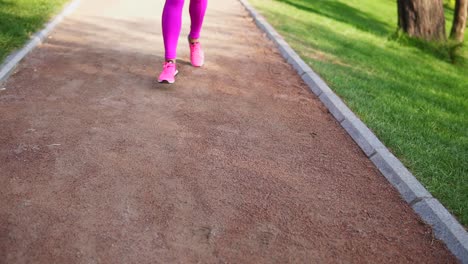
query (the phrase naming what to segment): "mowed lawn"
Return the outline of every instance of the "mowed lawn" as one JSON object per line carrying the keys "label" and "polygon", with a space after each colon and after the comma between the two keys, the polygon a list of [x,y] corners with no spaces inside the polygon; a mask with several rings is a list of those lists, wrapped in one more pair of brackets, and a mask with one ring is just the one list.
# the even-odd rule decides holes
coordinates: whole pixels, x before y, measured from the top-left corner
{"label": "mowed lawn", "polygon": [[[325,79],[330,86],[347,104],[403,162],[433,195],[441,201],[464,225],[468,226],[468,51],[466,44],[459,52],[453,65],[449,57],[424,46],[411,44],[391,37],[396,32],[397,18],[396,0],[249,0],[267,19],[308,64]],[[448,29],[451,25],[452,11],[447,10]]]}
{"label": "mowed lawn", "polygon": [[23,46],[25,42],[29,39],[30,35],[42,28],[45,22],[49,20],[51,16],[60,10],[64,3],[68,2],[68,0],[0,0],[0,63],[13,51]]}

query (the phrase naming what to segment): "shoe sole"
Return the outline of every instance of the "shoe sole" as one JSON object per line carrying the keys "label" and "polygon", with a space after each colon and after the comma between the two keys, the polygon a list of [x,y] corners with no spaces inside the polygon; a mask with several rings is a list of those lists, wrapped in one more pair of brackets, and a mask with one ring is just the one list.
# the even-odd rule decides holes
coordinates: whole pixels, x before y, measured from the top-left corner
{"label": "shoe sole", "polygon": [[[158,79],[159,84],[160,83],[165,83],[172,84],[176,81],[175,80],[171,81],[167,80],[162,80]],[[174,77],[178,74],[178,70],[177,69],[174,75]]]}
{"label": "shoe sole", "polygon": [[202,64],[198,66],[191,63],[192,66],[195,67],[202,67],[204,65],[204,61]]}

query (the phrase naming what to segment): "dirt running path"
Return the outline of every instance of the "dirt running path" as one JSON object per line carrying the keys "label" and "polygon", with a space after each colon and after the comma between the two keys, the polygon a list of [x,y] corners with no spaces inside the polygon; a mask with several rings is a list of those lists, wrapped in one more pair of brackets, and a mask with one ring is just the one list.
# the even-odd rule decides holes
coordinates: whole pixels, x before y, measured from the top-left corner
{"label": "dirt running path", "polygon": [[237,0],[211,0],[202,39],[208,56],[205,68],[195,69],[188,65],[188,48],[184,38],[189,24],[186,16],[179,49],[180,74],[174,86],[155,84],[155,77],[161,66],[163,52],[159,21],[163,0],[84,0],[79,10],[60,25],[49,40],[29,56],[4,86],[8,89],[0,93],[0,263],[315,263],[319,262],[358,263],[449,263],[455,261],[441,243],[433,239],[430,229],[420,223],[415,215],[328,113],[256,27]]}

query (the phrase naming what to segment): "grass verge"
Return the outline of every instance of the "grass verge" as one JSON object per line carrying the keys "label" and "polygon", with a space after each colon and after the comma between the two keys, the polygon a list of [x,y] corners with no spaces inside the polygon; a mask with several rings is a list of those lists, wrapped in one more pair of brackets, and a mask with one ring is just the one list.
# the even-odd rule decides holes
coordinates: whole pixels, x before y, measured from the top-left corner
{"label": "grass verge", "polygon": [[[325,79],[327,83],[413,173],[433,195],[441,201],[460,221],[463,225],[468,226],[468,51],[467,45],[453,48],[449,45],[439,46],[410,40],[395,35],[397,20],[396,2],[389,0],[337,0],[319,1],[297,0],[249,0],[267,19],[310,66]],[[451,24],[453,11],[446,9],[448,28]],[[455,63],[452,62],[456,53]]]}
{"label": "grass verge", "polygon": [[14,50],[22,47],[32,34],[41,29],[45,23],[69,0],[0,0],[0,63]]}

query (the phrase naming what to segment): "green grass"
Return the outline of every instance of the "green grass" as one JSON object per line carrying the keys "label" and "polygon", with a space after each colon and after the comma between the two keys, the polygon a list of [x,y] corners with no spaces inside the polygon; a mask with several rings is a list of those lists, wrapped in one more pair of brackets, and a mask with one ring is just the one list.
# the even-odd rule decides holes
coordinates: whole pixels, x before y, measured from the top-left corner
{"label": "green grass", "polygon": [[[455,64],[449,55],[450,45],[444,44],[431,44],[395,36],[397,21],[396,1],[392,0],[249,0],[267,19],[310,66],[323,77],[330,86],[412,172],[434,196],[440,200],[464,225],[468,225],[468,50],[467,45],[457,48]],[[452,10],[446,9],[448,29],[451,25]]]}
{"label": "green grass", "polygon": [[44,23],[48,21],[63,5],[63,4],[69,0],[0,0],[0,65],[4,58],[14,50],[20,48],[29,39],[30,35],[39,30],[43,27]]}

